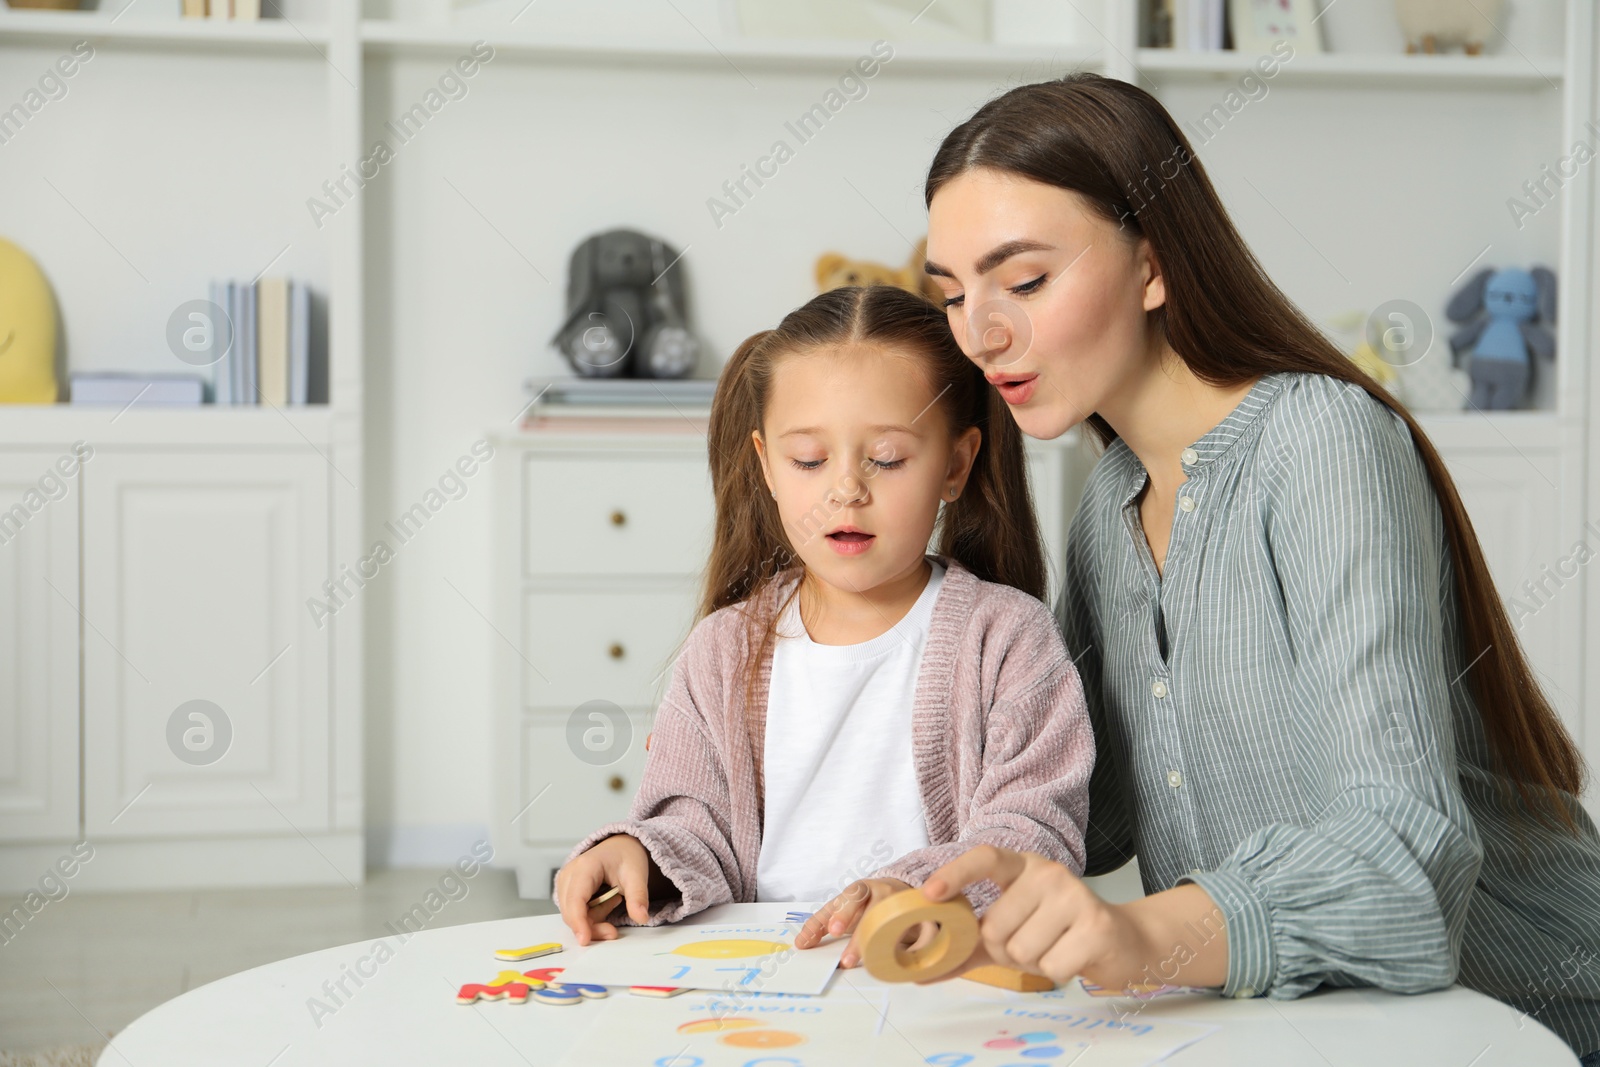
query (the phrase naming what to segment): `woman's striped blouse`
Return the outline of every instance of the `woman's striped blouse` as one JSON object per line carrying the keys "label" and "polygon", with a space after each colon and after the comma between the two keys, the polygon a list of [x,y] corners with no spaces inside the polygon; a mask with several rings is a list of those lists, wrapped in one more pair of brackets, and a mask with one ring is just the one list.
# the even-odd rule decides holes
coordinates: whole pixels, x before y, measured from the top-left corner
{"label": "woman's striped blouse", "polygon": [[1095,726],[1099,759],[1091,788],[1088,874],[1104,873],[1138,855],[1147,893],[1194,881],[1205,889],[1224,914],[1229,957],[1224,995],[1294,997],[1320,985],[1370,985],[1403,992],[1437,989],[1458,980],[1540,1020],[1581,1053],[1600,1048],[1600,837],[1577,801],[1564,797],[1583,830],[1580,836],[1518,820],[1494,773],[1466,672],[1495,649],[1462,649],[1461,624],[1439,504],[1404,422],[1363,390],[1320,374],[1264,375],[1229,416],[1185,450],[1168,554],[1158,577],[1137,510],[1146,470],[1124,442],[1114,440],[1098,463],[1070,531],[1059,623],[1081,674]]}

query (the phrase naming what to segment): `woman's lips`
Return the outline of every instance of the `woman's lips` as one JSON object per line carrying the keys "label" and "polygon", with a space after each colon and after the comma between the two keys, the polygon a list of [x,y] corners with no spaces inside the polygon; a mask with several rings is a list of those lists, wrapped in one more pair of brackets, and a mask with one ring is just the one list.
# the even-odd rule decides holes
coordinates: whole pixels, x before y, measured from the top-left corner
{"label": "woman's lips", "polygon": [[1037,381],[1037,374],[1020,380],[997,382],[996,387],[1005,401],[1010,405],[1015,406],[1025,404],[1034,393]]}
{"label": "woman's lips", "polygon": [[999,387],[1000,395],[1007,404],[1014,407],[1028,402],[1034,393],[1034,386],[1038,383],[1038,378],[1030,378],[1026,381],[1016,382],[1008,382]]}
{"label": "woman's lips", "polygon": [[842,531],[826,535],[826,538],[835,551],[842,555],[854,555],[863,553],[869,548],[875,539],[875,535],[856,531]]}

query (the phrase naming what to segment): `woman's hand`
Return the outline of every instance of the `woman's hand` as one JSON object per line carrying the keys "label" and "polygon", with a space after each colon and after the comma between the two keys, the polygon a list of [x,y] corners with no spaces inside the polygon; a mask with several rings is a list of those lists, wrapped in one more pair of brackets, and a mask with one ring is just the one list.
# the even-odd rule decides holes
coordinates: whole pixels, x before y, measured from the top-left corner
{"label": "woman's hand", "polygon": [[1079,975],[1107,989],[1124,989],[1130,985],[1170,983],[1218,987],[1226,982],[1227,944],[1223,915],[1202,888],[1190,883],[1125,904],[1111,904],[1098,897],[1082,880],[1061,864],[1035,854],[981,844],[930,874],[921,888],[929,900],[944,901],[973,883],[988,878],[1001,887],[1002,895],[989,907],[980,923],[980,946],[963,970],[989,963],[1020,969],[1064,983]]}
{"label": "woman's hand", "polygon": [[[614,923],[602,921],[614,911],[618,904],[626,903],[627,913],[636,923],[643,924],[649,920],[649,886],[653,864],[642,843],[630,835],[615,834],[600,841],[560,869],[555,880],[555,899],[563,919],[576,935],[580,946],[588,945],[592,938],[604,940],[614,939],[619,935]],[[621,894],[591,908],[586,905],[602,885],[621,886]]]}
{"label": "woman's hand", "polygon": [[[914,887],[897,879],[885,877],[859,880],[849,885],[837,896],[815,912],[803,925],[795,940],[795,948],[802,949],[813,947],[827,936],[839,936],[857,930],[860,919],[871,906],[881,900]],[[840,967],[855,967],[861,962],[861,949],[857,937],[853,935],[840,960]],[[923,923],[912,929],[902,941],[916,947],[932,933],[931,924]]]}

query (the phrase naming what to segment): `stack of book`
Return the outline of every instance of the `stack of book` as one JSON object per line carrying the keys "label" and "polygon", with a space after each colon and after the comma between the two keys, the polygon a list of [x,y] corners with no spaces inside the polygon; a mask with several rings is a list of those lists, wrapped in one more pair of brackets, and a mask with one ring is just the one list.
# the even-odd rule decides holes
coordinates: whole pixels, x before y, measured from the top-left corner
{"label": "stack of book", "polygon": [[233,325],[233,342],[224,357],[215,364],[214,402],[218,404],[265,404],[273,406],[303,405],[308,402],[310,367],[310,291],[306,284],[279,277],[263,278],[256,282],[212,281],[209,300],[222,309]]}
{"label": "stack of book", "polygon": [[191,406],[203,403],[204,382],[200,376],[183,374],[140,374],[116,372],[75,372],[70,375],[70,403],[79,406],[130,406],[136,402],[143,406]]}
{"label": "stack of book", "polygon": [[1145,0],[1146,27],[1144,44],[1149,47],[1163,47],[1194,52],[1219,51],[1230,47],[1226,10],[1227,0]]}
{"label": "stack of book", "polygon": [[679,429],[680,424],[694,426],[708,421],[717,381],[713,379],[644,379],[559,377],[527,379],[526,386],[532,399],[524,410],[523,425],[528,428],[544,427],[556,422],[575,427],[582,423],[613,420],[657,419]]}
{"label": "stack of book", "polygon": [[[182,0],[181,14],[186,18],[232,19],[239,20],[260,20],[262,0]],[[268,0],[269,9],[276,11],[276,0]]]}

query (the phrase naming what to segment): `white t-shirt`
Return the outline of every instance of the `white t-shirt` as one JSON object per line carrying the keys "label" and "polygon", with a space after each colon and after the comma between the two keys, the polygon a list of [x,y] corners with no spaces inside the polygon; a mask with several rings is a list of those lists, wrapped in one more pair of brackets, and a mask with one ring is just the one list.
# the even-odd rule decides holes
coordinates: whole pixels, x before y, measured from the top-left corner
{"label": "white t-shirt", "polygon": [[757,901],[826,902],[855,880],[928,843],[912,749],[913,697],[932,612],[946,568],[930,558],[932,573],[922,593],[903,619],[873,640],[849,645],[826,645],[813,642],[799,618],[798,597],[792,599],[779,620],[771,673],[763,752],[764,806],[762,845],[757,864]]}

